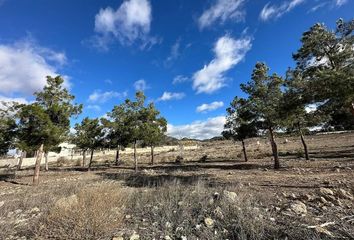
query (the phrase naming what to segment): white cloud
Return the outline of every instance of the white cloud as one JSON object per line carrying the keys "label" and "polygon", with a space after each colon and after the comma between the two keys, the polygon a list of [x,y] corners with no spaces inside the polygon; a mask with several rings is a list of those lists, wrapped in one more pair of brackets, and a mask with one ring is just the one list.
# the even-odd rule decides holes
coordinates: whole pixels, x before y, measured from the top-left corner
{"label": "white cloud", "polygon": [[297,6],[304,2],[306,0],[289,0],[291,1],[286,1],[284,2],[280,5],[271,5],[269,1],[263,8],[260,14],[260,16],[261,20],[266,21],[271,19],[275,19],[281,17],[281,16],[295,8]]}
{"label": "white cloud", "polygon": [[215,110],[224,106],[224,103],[221,101],[215,101],[209,104],[203,104],[197,107],[196,110],[196,111],[200,113],[204,113]]}
{"label": "white cloud", "polygon": [[204,121],[195,121],[189,124],[183,125],[176,125],[168,124],[167,127],[167,135],[172,136],[178,138],[182,138],[184,137],[196,139],[208,139],[216,136],[220,136],[223,130],[225,122],[225,117],[223,116],[217,116],[219,117],[209,118]]}
{"label": "white cloud", "polygon": [[219,20],[222,24],[228,20],[233,20],[237,22],[243,21],[246,13],[243,7],[244,0],[216,0],[215,4],[205,11],[203,13],[199,18],[198,20],[199,28],[203,29],[210,26]]}
{"label": "white cloud", "polygon": [[136,91],[144,91],[149,88],[149,87],[144,79],[141,79],[135,82],[134,83],[134,87]]}
{"label": "white cloud", "polygon": [[162,96],[160,98],[159,97],[157,101],[162,101],[175,100],[179,100],[185,97],[185,94],[181,92],[179,93],[175,92],[177,93],[169,92],[164,92]]}
{"label": "white cloud", "polygon": [[123,92],[121,93],[113,91],[102,92],[101,90],[96,90],[89,96],[88,101],[91,102],[95,102],[102,103],[106,102],[111,99],[114,98],[122,98],[127,96],[127,92]]}
{"label": "white cloud", "polygon": [[[46,83],[46,76],[54,76],[59,75],[58,72],[59,68],[67,62],[66,54],[62,52],[57,52],[51,49],[39,46],[32,41],[26,40],[27,41],[18,42],[12,45],[8,45],[0,44],[0,93],[2,93],[10,96],[14,94],[32,95],[36,91],[42,90]],[[66,77],[65,87],[69,87],[71,85]]]}
{"label": "white cloud", "polygon": [[26,104],[30,103],[24,98],[20,97],[7,97],[0,95],[0,110],[3,109],[4,109],[8,107],[14,105],[11,103],[15,103]]}
{"label": "white cloud", "polygon": [[244,59],[245,55],[251,48],[251,38],[246,37],[239,39],[234,39],[226,35],[218,39],[216,43],[214,48],[215,58],[207,65],[193,75],[193,88],[199,93],[212,93],[225,86],[226,79],[224,75],[227,71],[231,69],[237,64]]}
{"label": "white cloud", "polygon": [[334,0],[337,7],[338,6],[339,7],[347,3],[349,1],[347,0]]}
{"label": "white cloud", "polygon": [[98,35],[94,37],[95,45],[104,49],[107,49],[109,44],[116,39],[123,45],[131,45],[134,41],[140,40],[143,48],[144,48],[148,45],[152,45],[158,42],[157,39],[149,36],[150,29],[152,18],[152,11],[150,2],[147,0],[125,0],[116,11],[110,7],[100,10],[95,17],[95,31]]}
{"label": "white cloud", "polygon": [[181,38],[177,39],[175,43],[172,45],[171,49],[170,54],[166,60],[165,63],[167,64],[175,60],[179,57],[180,53],[180,45],[181,39],[179,39]]}
{"label": "white cloud", "polygon": [[189,78],[185,76],[181,75],[176,76],[173,80],[173,84],[177,84],[189,81]]}
{"label": "white cloud", "polygon": [[101,108],[99,105],[89,105],[88,104],[87,109],[90,109],[98,112],[99,110],[100,112]]}

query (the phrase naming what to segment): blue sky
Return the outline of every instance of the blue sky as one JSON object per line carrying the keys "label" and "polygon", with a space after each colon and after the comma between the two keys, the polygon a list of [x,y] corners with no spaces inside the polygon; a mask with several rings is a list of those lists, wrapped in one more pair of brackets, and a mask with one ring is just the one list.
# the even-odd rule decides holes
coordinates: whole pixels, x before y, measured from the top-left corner
{"label": "blue sky", "polygon": [[67,85],[76,97],[76,102],[84,104],[84,110],[81,116],[72,122],[80,121],[84,116],[101,117],[115,105],[121,103],[126,97],[133,98],[136,89],[144,91],[149,101],[154,101],[157,107],[169,122],[168,134],[178,137],[208,138],[219,134],[223,127],[225,110],[234,96],[244,96],[238,85],[249,80],[253,67],[257,61],[265,61],[273,72],[283,75],[287,68],[293,66],[292,55],[299,47],[301,34],[316,22],[324,23],[334,29],[336,19],[341,17],[347,20],[353,18],[354,0],[256,0],[167,0],[77,0],[73,1],[63,0],[0,0],[0,100],[27,102],[33,100],[33,92],[42,88],[45,83],[45,76],[59,74],[65,77]]}

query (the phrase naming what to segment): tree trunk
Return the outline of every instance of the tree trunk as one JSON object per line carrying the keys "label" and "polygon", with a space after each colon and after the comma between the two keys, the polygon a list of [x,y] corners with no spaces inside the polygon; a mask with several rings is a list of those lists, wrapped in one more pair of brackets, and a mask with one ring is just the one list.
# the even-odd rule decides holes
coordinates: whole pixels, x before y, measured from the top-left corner
{"label": "tree trunk", "polygon": [[304,149],[305,156],[306,160],[307,160],[311,159],[309,157],[308,148],[303,135],[301,128],[300,123],[298,123],[298,128],[300,135],[301,141],[303,145]]}
{"label": "tree trunk", "polygon": [[138,171],[138,167],[137,152],[136,148],[137,142],[135,139],[134,144],[134,157],[135,169],[135,173],[139,172]]}
{"label": "tree trunk", "polygon": [[116,154],[115,165],[118,166],[119,164],[120,159],[119,161],[120,155],[120,145],[117,146]]}
{"label": "tree trunk", "polygon": [[25,156],[26,152],[25,151],[21,151],[21,153],[18,165],[17,166],[17,170],[21,170],[22,166],[23,159]]}
{"label": "tree trunk", "polygon": [[82,166],[85,167],[86,165],[86,151],[88,150],[84,150],[83,153]]}
{"label": "tree trunk", "polygon": [[270,135],[270,139],[272,150],[273,155],[274,159],[274,169],[278,169],[280,168],[280,164],[279,159],[277,146],[274,136],[273,130],[271,126],[269,129]]}
{"label": "tree trunk", "polygon": [[44,156],[45,158],[45,171],[48,171],[49,170],[48,163],[48,152],[45,152]]}
{"label": "tree trunk", "polygon": [[151,146],[151,165],[154,165],[154,146]]}
{"label": "tree trunk", "polygon": [[248,159],[245,145],[244,140],[241,140],[242,144],[243,151],[245,162],[248,162]]}
{"label": "tree trunk", "polygon": [[306,160],[310,160],[308,150],[308,148],[303,135],[301,131],[300,135],[302,143],[304,148],[305,156]]}
{"label": "tree trunk", "polygon": [[88,168],[88,170],[91,170],[92,161],[93,159],[94,149],[92,149],[91,152],[90,160]]}
{"label": "tree trunk", "polygon": [[39,179],[40,167],[41,163],[44,144],[41,144],[39,149],[37,153],[35,165],[33,180],[33,185],[36,186],[39,184]]}

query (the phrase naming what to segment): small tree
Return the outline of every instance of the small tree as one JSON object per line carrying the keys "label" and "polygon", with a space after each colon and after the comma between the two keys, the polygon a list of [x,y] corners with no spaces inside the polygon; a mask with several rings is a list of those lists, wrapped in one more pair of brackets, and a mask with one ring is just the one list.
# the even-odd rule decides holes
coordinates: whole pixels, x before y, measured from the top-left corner
{"label": "small tree", "polygon": [[78,140],[77,141],[76,144],[77,146],[85,151],[89,150],[91,151],[90,155],[90,159],[88,167],[88,170],[92,169],[91,168],[94,152],[94,150],[102,146],[104,133],[103,131],[103,127],[100,123],[98,119],[90,119],[86,117],[82,120],[81,124],[75,124],[75,135],[74,139]]}
{"label": "small tree", "polygon": [[53,124],[53,127],[57,128],[56,135],[52,135],[47,138],[44,144],[45,158],[45,169],[48,170],[48,151],[59,151],[58,145],[67,139],[69,133],[70,127],[70,118],[77,115],[81,113],[82,109],[82,105],[78,105],[73,103],[75,97],[69,93],[68,89],[63,87],[64,79],[60,76],[53,77],[47,76],[47,84],[42,91],[35,93],[36,98],[36,102],[43,108]]}
{"label": "small tree", "polygon": [[144,122],[146,122],[146,114],[143,113],[145,112],[144,105],[146,97],[143,93],[144,92],[137,92],[136,95],[136,100],[132,101],[128,99],[125,101],[124,106],[127,118],[126,119],[125,124],[128,134],[129,132],[129,136],[130,142],[134,143],[133,144],[134,150],[134,158],[135,172],[139,171],[138,170],[137,147],[137,143],[138,141],[143,139],[144,131],[145,131],[144,126]]}
{"label": "small tree", "polygon": [[128,117],[126,112],[125,103],[120,105],[115,106],[111,112],[107,113],[108,119],[102,117],[101,121],[104,126],[107,130],[107,134],[106,138],[110,147],[116,147],[115,165],[118,165],[120,161],[120,152],[121,148],[124,148],[128,146],[130,138],[129,129],[127,125]]}
{"label": "small tree", "polygon": [[252,137],[256,137],[258,132],[257,127],[256,119],[256,115],[251,111],[249,103],[246,99],[240,98],[235,97],[233,101],[230,103],[230,107],[226,108],[227,114],[226,122],[223,129],[225,129],[221,134],[227,139],[231,139],[235,141],[241,141],[245,162],[249,161],[248,160],[247,153],[244,140]]}
{"label": "small tree", "polygon": [[160,116],[160,112],[156,109],[153,103],[150,103],[144,112],[145,116],[144,118],[147,119],[143,123],[144,134],[143,135],[143,140],[145,145],[150,146],[151,150],[151,163],[153,166],[154,162],[154,148],[157,144],[161,143],[164,138],[165,134],[167,130],[167,120],[164,118]]}
{"label": "small tree", "polygon": [[45,110],[41,106],[36,103],[28,105],[23,105],[18,113],[19,122],[18,124],[17,135],[20,142],[33,151],[38,149],[37,153],[34,173],[33,180],[33,185],[38,185],[39,179],[40,166],[42,158],[44,147],[45,142],[49,139],[54,135],[58,135],[59,129],[54,126]]}
{"label": "small tree", "polygon": [[308,148],[304,135],[304,131],[311,127],[320,125],[326,119],[325,116],[318,111],[306,111],[307,103],[307,99],[304,92],[306,82],[298,72],[289,70],[287,73],[287,78],[285,82],[285,92],[283,96],[281,107],[281,113],[283,121],[283,126],[286,128],[288,132],[294,132],[300,135],[301,142],[303,146],[306,160],[310,159],[309,155]]}
{"label": "small tree", "polygon": [[265,63],[260,63],[260,62],[255,65],[255,67],[253,71],[251,80],[245,84],[241,84],[241,89],[249,95],[248,100],[249,108],[252,112],[256,114],[256,120],[260,123],[259,127],[268,130],[274,161],[274,168],[279,170],[280,166],[277,145],[275,140],[274,131],[281,126],[281,102],[283,94],[281,88],[284,82],[282,78],[275,74],[268,76],[269,69]]}

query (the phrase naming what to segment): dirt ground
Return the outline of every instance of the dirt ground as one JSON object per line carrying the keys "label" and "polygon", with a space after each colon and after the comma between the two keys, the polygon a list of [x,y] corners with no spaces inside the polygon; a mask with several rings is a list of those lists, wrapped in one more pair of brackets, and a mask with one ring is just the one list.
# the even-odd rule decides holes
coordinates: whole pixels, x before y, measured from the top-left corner
{"label": "dirt ground", "polygon": [[[113,155],[95,161],[93,169],[88,173],[84,168],[68,166],[64,167],[51,166],[50,171],[41,173],[39,187],[30,187],[32,170],[28,169],[17,172],[15,179],[1,179],[0,184],[0,239],[61,239],[54,236],[40,237],[38,226],[42,226],[43,216],[47,217],[53,207],[57,205],[59,200],[77,193],[78,189],[83,189],[106,185],[112,186],[123,194],[134,192],[136,198],[142,198],[146,192],[153,192],[162,187],[179,185],[186,189],[201,184],[212,194],[215,190],[219,193],[232,192],[239,196],[247,196],[262,212],[263,223],[270,228],[276,228],[276,236],[270,233],[258,238],[249,234],[242,237],[227,235],[230,239],[354,239],[354,133],[344,133],[340,134],[306,136],[310,153],[310,161],[304,161],[301,142],[298,137],[277,138],[282,168],[276,171],[272,169],[273,164],[268,139],[253,139],[246,142],[250,162],[244,162],[240,144],[229,141],[200,142],[196,150],[185,151],[181,149],[156,154],[154,166],[149,164],[150,155],[146,154],[139,156],[139,173],[135,174],[132,168],[133,164],[131,155],[122,153],[122,165],[113,166]],[[152,228],[155,220],[151,220],[151,225],[144,223],[144,217],[140,218],[144,208],[139,212],[133,211],[135,204],[142,204],[137,200],[133,205],[125,204],[123,223],[115,230],[101,239],[111,239],[119,232],[122,239],[223,239],[224,234],[217,237],[216,230],[208,235],[197,235],[191,231],[189,236],[184,236],[171,230],[167,238],[165,228]],[[175,163],[176,156],[183,154],[184,161],[179,164]],[[202,161],[203,155],[206,162]],[[190,233],[185,230],[184,234]],[[81,239],[75,237],[70,239]]]}

